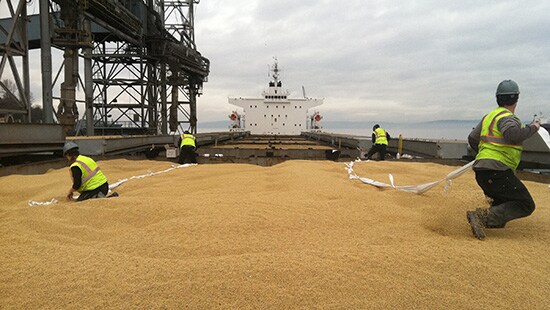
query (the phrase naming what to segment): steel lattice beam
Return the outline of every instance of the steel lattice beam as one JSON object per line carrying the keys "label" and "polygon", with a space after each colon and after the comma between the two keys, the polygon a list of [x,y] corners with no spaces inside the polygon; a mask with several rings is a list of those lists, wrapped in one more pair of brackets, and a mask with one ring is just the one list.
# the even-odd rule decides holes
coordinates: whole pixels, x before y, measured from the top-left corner
{"label": "steel lattice beam", "polygon": [[[40,15],[44,107],[47,117],[55,113],[57,121],[65,125],[67,131],[72,130],[79,115],[85,115],[88,132],[92,134],[96,126],[99,131],[118,126],[114,121],[127,123],[142,133],[167,133],[169,125],[174,132],[185,123],[194,133],[196,129],[196,100],[209,73],[209,61],[198,52],[194,40],[194,6],[200,2],[195,0],[163,1],[159,0],[40,0]],[[28,41],[24,38],[16,42],[3,45],[2,55],[28,55]],[[64,54],[64,62],[58,70],[52,70],[52,46],[62,50]],[[17,9],[11,9],[15,25],[20,15],[26,14],[25,0],[20,0]],[[21,89],[26,89],[28,74],[23,74],[23,81],[17,82]],[[13,61],[7,58],[0,63],[1,70],[8,65],[12,66]],[[84,101],[86,105],[85,113],[79,112],[76,105]],[[13,37],[16,27],[0,31]],[[18,96],[28,106],[28,96]],[[53,112],[54,99],[58,108]],[[28,73],[28,67],[22,71]],[[7,0],[10,7],[12,0]]]}
{"label": "steel lattice beam", "polygon": [[[30,105],[30,86],[27,29],[27,12],[26,1],[20,0],[15,8],[11,0],[6,0],[4,4],[0,3],[0,6],[5,5],[10,13],[10,23],[8,28],[0,26],[0,31],[6,37],[0,44],[0,89],[4,94],[4,99],[8,102],[15,103],[9,107],[0,107],[0,118],[12,114],[21,114],[25,115],[27,121],[31,122]],[[13,79],[16,89],[10,89],[3,81]],[[21,59],[21,66],[18,66],[16,59]],[[11,70],[10,75],[6,70],[7,66]]]}

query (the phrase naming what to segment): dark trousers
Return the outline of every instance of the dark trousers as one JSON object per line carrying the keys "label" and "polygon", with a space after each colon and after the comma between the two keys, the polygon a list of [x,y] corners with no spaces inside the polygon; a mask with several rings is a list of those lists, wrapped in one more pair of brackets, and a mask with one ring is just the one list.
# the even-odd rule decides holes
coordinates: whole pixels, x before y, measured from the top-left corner
{"label": "dark trousers", "polygon": [[[106,182],[97,188],[89,191],[82,191],[77,199],[77,201],[83,201],[88,199],[97,198],[104,198],[107,196],[109,189],[108,182]],[[99,194],[101,193],[102,195]]]}
{"label": "dark trousers", "polygon": [[178,162],[181,164],[190,163],[197,163],[197,161],[195,151],[195,147],[187,145],[181,146],[179,160]]}
{"label": "dark trousers", "polygon": [[384,161],[386,153],[386,147],[388,147],[384,144],[374,144],[370,150],[368,152],[366,156],[367,159],[371,159],[372,155],[373,155],[376,153],[380,154],[379,155],[379,159]]}
{"label": "dark trousers", "polygon": [[485,195],[494,200],[489,209],[487,224],[487,228],[503,228],[507,222],[511,220],[528,216],[535,210],[535,204],[529,192],[522,182],[517,177],[512,170],[501,171],[489,170],[475,170],[477,184],[482,188]]}

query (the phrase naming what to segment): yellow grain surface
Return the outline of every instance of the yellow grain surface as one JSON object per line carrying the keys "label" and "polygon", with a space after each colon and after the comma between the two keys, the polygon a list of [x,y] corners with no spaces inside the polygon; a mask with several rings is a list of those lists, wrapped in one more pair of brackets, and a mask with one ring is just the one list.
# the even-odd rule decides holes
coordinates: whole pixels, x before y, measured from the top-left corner
{"label": "yellow grain surface", "polygon": [[[220,308],[256,308],[425,309],[547,309],[550,292],[550,192],[548,184],[525,182],[537,203],[537,209],[531,217],[510,222],[504,230],[488,230],[485,242],[474,239],[465,218],[465,211],[486,204],[471,171],[455,180],[451,192],[445,193],[441,185],[422,195],[377,188],[349,179],[343,163],[324,161],[289,161],[272,167],[237,164],[198,165],[143,179],[130,181],[117,189],[121,197],[73,203],[62,198],[70,185],[68,168],[31,176],[12,175],[0,179],[0,309],[65,308],[186,308],[197,309]],[[397,185],[409,185],[438,180],[456,168],[437,164],[402,162],[362,162],[354,166],[359,175],[386,182],[388,173],[393,173]],[[172,163],[118,159],[98,162],[111,182],[131,176],[169,168]],[[55,206],[27,207],[27,200],[45,201],[55,197],[61,201]]]}

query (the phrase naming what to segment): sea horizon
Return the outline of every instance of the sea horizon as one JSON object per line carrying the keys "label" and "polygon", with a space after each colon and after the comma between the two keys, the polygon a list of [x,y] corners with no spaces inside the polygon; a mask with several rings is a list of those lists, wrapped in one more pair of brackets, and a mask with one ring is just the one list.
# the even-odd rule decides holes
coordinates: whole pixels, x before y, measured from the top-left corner
{"label": "sea horizon", "polygon": [[[400,134],[404,139],[439,139],[467,141],[467,138],[472,129],[479,123],[479,120],[438,120],[433,121],[410,123],[401,123],[377,121],[366,121],[362,122],[356,121],[325,121],[321,122],[321,131],[325,132],[370,137],[372,133],[372,126],[377,123],[388,132],[392,138],[398,138]],[[198,132],[202,133],[222,131],[229,131],[229,121],[215,121],[213,122],[207,122],[199,123],[197,127]]]}

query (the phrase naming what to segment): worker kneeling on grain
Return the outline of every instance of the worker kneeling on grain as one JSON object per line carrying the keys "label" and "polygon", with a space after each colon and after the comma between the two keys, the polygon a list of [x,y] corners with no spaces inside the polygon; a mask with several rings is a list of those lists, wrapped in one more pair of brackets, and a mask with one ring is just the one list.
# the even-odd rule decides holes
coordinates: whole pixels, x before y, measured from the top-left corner
{"label": "worker kneeling on grain", "polygon": [[106,198],[109,190],[107,179],[94,160],[86,156],[80,155],[78,147],[76,143],[70,141],[65,143],[63,150],[64,157],[69,161],[70,165],[71,176],[73,181],[72,187],[68,190],[67,197],[69,200],[73,200],[73,193],[77,190],[80,194],[76,201],[81,201],[93,198]]}
{"label": "worker kneeling on grain", "polygon": [[518,117],[514,114],[520,93],[518,85],[512,80],[504,80],[497,86],[496,96],[498,107],[484,117],[480,123],[475,127],[468,137],[469,145],[478,152],[473,167],[477,183],[481,188],[486,196],[493,200],[489,209],[479,208],[473,211],[467,211],[467,218],[475,237],[481,240],[485,237],[484,228],[504,228],[507,222],[511,220],[528,216],[535,210],[535,204],[528,190],[515,174],[516,169],[520,163],[522,151],[522,142],[536,133],[541,125],[536,121],[527,126],[523,125]]}
{"label": "worker kneeling on grain", "polygon": [[379,124],[376,124],[373,126],[372,141],[373,144],[371,148],[368,152],[366,157],[369,161],[375,153],[379,153],[379,160],[385,160],[386,153],[388,142],[391,138],[388,132],[381,128]]}
{"label": "worker kneeling on grain", "polygon": [[179,162],[180,164],[193,163],[197,163],[196,154],[195,155],[196,145],[196,138],[187,130],[180,136],[179,143],[180,151]]}

